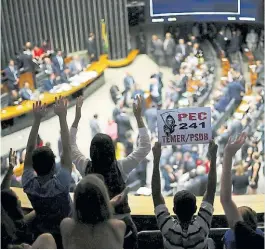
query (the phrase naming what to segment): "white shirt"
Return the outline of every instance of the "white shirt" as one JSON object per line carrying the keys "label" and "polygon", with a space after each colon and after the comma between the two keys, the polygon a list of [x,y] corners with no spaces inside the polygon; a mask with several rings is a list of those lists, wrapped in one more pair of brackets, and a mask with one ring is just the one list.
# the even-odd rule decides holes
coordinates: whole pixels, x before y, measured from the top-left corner
{"label": "white shirt", "polygon": [[[145,128],[139,128],[139,144],[137,148],[129,155],[124,159],[117,161],[123,180],[126,182],[128,177],[125,173],[125,169],[129,169],[126,172],[130,171],[136,167],[137,167],[140,162],[145,159],[145,158],[151,150],[151,143],[147,128],[143,127]],[[80,151],[76,143],[76,139],[77,129],[71,126],[70,131],[70,143],[72,155],[72,160],[76,167],[80,172],[80,173],[84,175],[87,165],[90,160],[83,155]],[[130,214],[125,214],[121,215],[115,215],[116,218],[121,219],[129,215]]]}
{"label": "white shirt", "polygon": [[63,58],[60,56],[56,56],[60,66],[60,70],[63,70],[63,65],[64,61],[63,63]]}
{"label": "white shirt", "polygon": [[169,43],[169,39],[166,39],[164,42],[164,50],[166,50]]}

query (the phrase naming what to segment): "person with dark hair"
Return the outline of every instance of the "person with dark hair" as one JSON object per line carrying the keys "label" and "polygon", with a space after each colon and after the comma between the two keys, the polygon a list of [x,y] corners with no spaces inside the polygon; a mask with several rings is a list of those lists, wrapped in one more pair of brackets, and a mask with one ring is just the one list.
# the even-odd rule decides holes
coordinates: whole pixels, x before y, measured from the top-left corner
{"label": "person with dark hair", "polygon": [[[90,173],[94,173],[101,174],[104,178],[106,186],[107,186],[110,198],[112,198],[123,191],[126,185],[127,175],[149,154],[151,147],[150,139],[142,118],[142,99],[138,96],[137,101],[134,105],[133,109],[139,130],[139,145],[129,156],[122,160],[118,161],[116,160],[115,149],[112,139],[108,135],[99,133],[92,140],[90,148],[90,153],[91,161],[84,156],[80,151],[76,143],[76,135],[78,126],[81,116],[81,109],[83,102],[82,96],[77,99],[75,120],[70,130],[71,142],[72,158],[77,168],[83,176]],[[126,248],[133,248],[137,247],[137,230],[132,220],[130,213],[130,209],[127,197],[120,205],[115,208],[115,218],[123,219],[126,223],[127,227],[124,246]]]}
{"label": "person with dark hair", "polygon": [[95,34],[91,32],[89,35],[87,46],[88,54],[88,56],[90,60],[90,62],[93,62],[98,60],[97,51],[95,38]]}
{"label": "person with dark hair", "polygon": [[254,152],[252,156],[252,160],[251,173],[249,184],[249,194],[256,194],[257,192],[259,177],[259,171],[261,167],[260,153],[258,152]]}
{"label": "person with dark hair", "polygon": [[[262,230],[257,228],[257,216],[256,212],[251,209],[250,207],[246,206],[241,206],[243,207],[239,207],[238,210],[243,219],[244,223],[248,226],[258,234],[262,236],[264,235],[264,234]],[[233,249],[236,247],[235,238],[235,234],[233,230],[230,229],[225,233],[224,238],[224,247],[227,249]]]}
{"label": "person with dark hair", "polygon": [[[238,209],[232,198],[231,189],[232,191],[232,178],[231,171],[233,158],[237,152],[243,145],[245,142],[247,135],[244,131],[237,137],[235,141],[232,141],[232,138],[230,137],[224,151],[223,168],[221,179],[220,200],[224,210],[230,228],[234,231],[235,235],[235,247],[239,249],[245,248],[258,249],[264,249],[264,236],[262,236],[253,230],[253,227],[255,227],[255,219],[252,219],[252,222],[247,225],[247,220],[246,212],[243,212]],[[245,222],[242,221],[246,220]]]}
{"label": "person with dark hair", "polygon": [[65,65],[62,51],[59,49],[57,49],[56,52],[56,56],[54,56],[52,60],[53,66],[53,70],[56,75],[57,76],[61,76],[61,75],[66,67]]}
{"label": "person with dark hair", "polygon": [[69,136],[69,132],[66,119],[67,111],[67,103],[66,99],[60,98],[55,100],[54,111],[59,118],[61,130],[62,146],[63,150],[62,157],[61,168],[59,172],[55,175],[55,157],[53,151],[47,146],[36,148],[36,143],[41,119],[46,115],[46,105],[44,105],[39,101],[33,104],[33,108],[34,120],[29,137],[27,145],[23,176],[22,177],[22,183],[24,191],[27,195],[36,213],[36,218],[34,221],[34,232],[37,236],[43,233],[49,232],[56,236],[58,236],[60,232],[59,227],[61,221],[66,217],[71,215],[71,198],[69,194],[69,190],[71,182],[72,163],[71,156]]}
{"label": "person with dark hair", "polygon": [[[64,248],[85,249],[93,249],[116,248],[121,249],[123,246],[124,237],[126,228],[125,224],[122,220],[113,219],[113,211],[112,206],[114,199],[111,203],[108,192],[103,180],[96,175],[90,174],[83,178],[76,187],[74,195],[74,213],[73,218],[65,218],[60,225]],[[119,202],[125,198],[123,197],[119,197]],[[105,240],[101,240],[103,236]]]}
{"label": "person with dark hair", "polygon": [[12,60],[9,60],[9,64],[7,68],[4,69],[4,78],[3,76],[2,81],[7,81],[7,86],[9,91],[16,90],[20,89],[19,88],[18,84],[19,82],[19,76],[20,76],[19,72],[16,67],[15,64],[14,60],[10,59]]}
{"label": "person with dark hair", "polygon": [[196,197],[190,192],[185,190],[177,192],[174,197],[174,204],[173,211],[176,215],[177,219],[171,217],[167,208],[161,192],[161,184],[159,168],[161,153],[161,144],[157,142],[153,148],[154,162],[152,181],[152,194],[158,226],[163,236],[165,248],[211,248],[210,244],[213,242],[208,237],[213,214],[213,205],[215,196],[217,176],[216,171],[216,162],[217,146],[212,140],[209,145],[208,154],[211,161],[211,165],[208,180],[207,189],[203,198],[203,200],[197,216],[195,219],[193,217],[197,209],[196,202]]}

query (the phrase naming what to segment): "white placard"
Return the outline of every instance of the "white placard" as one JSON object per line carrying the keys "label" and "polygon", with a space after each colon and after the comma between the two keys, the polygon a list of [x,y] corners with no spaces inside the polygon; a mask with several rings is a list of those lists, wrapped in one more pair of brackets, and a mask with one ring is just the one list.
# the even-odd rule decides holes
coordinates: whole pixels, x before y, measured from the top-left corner
{"label": "white placard", "polygon": [[201,107],[197,108],[185,108],[166,110],[158,110],[157,114],[158,130],[158,138],[162,145],[170,145],[193,144],[200,144],[209,143],[212,138],[211,119],[211,108],[207,107]]}

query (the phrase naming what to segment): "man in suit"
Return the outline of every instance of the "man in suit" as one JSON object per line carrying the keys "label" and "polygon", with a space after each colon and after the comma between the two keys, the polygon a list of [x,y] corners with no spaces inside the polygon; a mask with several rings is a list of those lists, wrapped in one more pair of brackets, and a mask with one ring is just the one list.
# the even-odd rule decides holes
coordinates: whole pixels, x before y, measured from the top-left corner
{"label": "man in suit", "polygon": [[172,71],[174,75],[179,74],[179,72],[181,65],[183,57],[181,53],[177,53],[173,61],[173,65],[172,67],[173,71]]}
{"label": "man in suit", "polygon": [[146,120],[149,131],[153,134],[157,133],[156,132],[157,126],[157,109],[155,105],[153,103],[152,107],[146,110],[144,115]]}
{"label": "man in suit", "polygon": [[184,39],[179,39],[179,43],[176,47],[176,53],[181,53],[184,58],[186,57],[187,53],[187,47],[186,47]]}
{"label": "man in suit", "polygon": [[63,55],[61,50],[59,49],[57,49],[56,57],[55,55],[52,60],[53,65],[53,69],[56,76],[61,76],[61,75],[65,68],[65,65]]}
{"label": "man in suit", "polygon": [[1,80],[7,80],[7,86],[9,91],[16,90],[20,89],[19,88],[18,84],[19,82],[19,73],[16,68],[14,61],[15,60],[11,60],[9,61],[9,65],[8,67],[4,69],[4,78]]}
{"label": "man in suit", "polygon": [[95,37],[94,33],[90,33],[88,41],[88,48],[87,46],[88,51],[88,55],[91,62],[97,61],[98,59],[97,60],[97,55],[96,46]]}
{"label": "man in suit", "polygon": [[128,96],[129,90],[130,92],[135,83],[135,81],[132,75],[128,72],[127,72],[125,77],[124,80],[124,89],[125,89],[123,93],[124,99],[124,105],[128,107],[127,98],[128,98],[127,94]]}
{"label": "man in suit", "polygon": [[151,47],[151,52],[154,59],[157,65],[162,65],[163,61],[164,53],[163,42],[156,36],[158,35],[154,35],[152,36]]}
{"label": "man in suit", "polygon": [[24,86],[20,91],[19,93],[21,98],[23,99],[21,100],[31,100],[33,96],[32,90],[31,90],[29,86],[30,86],[28,82],[26,82],[25,81]]}
{"label": "man in suit", "polygon": [[86,68],[86,63],[85,65],[84,59],[80,59],[80,57],[76,55],[76,56],[73,57],[73,61],[69,64],[69,68],[71,73],[71,75],[75,75],[78,74]]}
{"label": "man in suit", "polygon": [[131,130],[133,130],[131,125],[129,117],[126,113],[124,109],[121,109],[121,113],[117,115],[116,120],[116,121],[118,128],[118,141],[124,144],[125,144],[127,140],[126,139],[126,133]]}
{"label": "man in suit", "polygon": [[228,55],[228,58],[231,64],[234,61],[236,56],[240,49],[239,38],[236,32],[237,31],[233,31],[232,33],[232,37],[229,44],[227,51]]}
{"label": "man in suit", "polygon": [[93,118],[90,122],[91,134],[91,138],[93,138],[96,134],[101,133],[101,131],[98,121],[98,116],[96,113],[93,117]]}
{"label": "man in suit", "polygon": [[164,50],[165,56],[166,66],[171,67],[172,67],[172,62],[175,52],[175,43],[173,39],[172,38],[170,33],[166,33],[166,37],[163,45],[164,46]]}
{"label": "man in suit", "polygon": [[248,47],[250,51],[254,51],[257,45],[258,39],[258,35],[255,31],[254,29],[251,29],[250,33],[247,34],[246,38],[246,42]]}
{"label": "man in suit", "polygon": [[224,34],[224,31],[221,29],[218,33],[216,38],[216,42],[219,50],[224,53],[226,49],[226,42],[227,40]]}
{"label": "man in suit", "polygon": [[243,85],[239,82],[237,78],[234,78],[232,82],[228,84],[228,95],[230,99],[230,100],[235,99],[235,103],[237,107],[241,102],[243,96],[245,92],[245,89]]}
{"label": "man in suit", "polygon": [[43,81],[43,84],[45,91],[49,91],[53,89],[53,87],[57,85],[56,77],[54,73],[53,72],[50,76],[50,78]]}

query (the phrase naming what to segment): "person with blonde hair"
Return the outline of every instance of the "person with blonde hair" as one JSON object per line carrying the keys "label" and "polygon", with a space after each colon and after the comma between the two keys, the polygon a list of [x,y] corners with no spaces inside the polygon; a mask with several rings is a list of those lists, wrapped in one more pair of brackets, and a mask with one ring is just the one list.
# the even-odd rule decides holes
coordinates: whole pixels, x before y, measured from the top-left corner
{"label": "person with blonde hair", "polygon": [[113,218],[113,207],[123,200],[126,192],[115,197],[110,201],[107,189],[102,179],[93,174],[89,174],[80,181],[75,190],[74,197],[74,209],[73,218],[65,218],[61,223],[61,232],[64,248],[81,249],[115,249],[115,248],[119,249],[123,248],[123,244],[126,227],[125,222]]}

